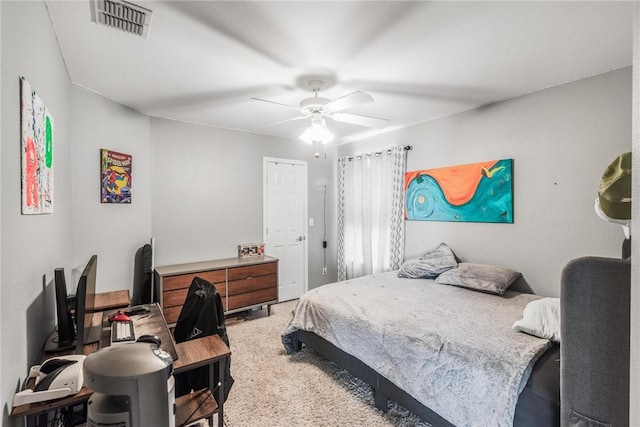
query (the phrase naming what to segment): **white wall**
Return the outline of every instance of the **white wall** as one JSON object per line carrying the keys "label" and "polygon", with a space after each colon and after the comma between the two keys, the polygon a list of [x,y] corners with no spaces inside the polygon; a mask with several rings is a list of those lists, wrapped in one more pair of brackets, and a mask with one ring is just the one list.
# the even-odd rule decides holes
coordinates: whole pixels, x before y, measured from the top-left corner
{"label": "white wall", "polygon": [[[69,265],[68,277],[73,267],[82,267],[75,273],[80,274],[91,255],[98,254],[97,291],[101,292],[128,288],[132,290],[133,282],[133,261],[136,250],[149,241],[151,234],[151,176],[150,121],[149,117],[73,84],[71,93],[72,141],[71,163],[72,179],[71,191],[73,195],[72,206],[73,265]],[[100,148],[107,149],[132,155],[132,204],[103,204],[100,200]]]}
{"label": "white wall", "polygon": [[[1,52],[2,40],[2,32],[0,28],[0,100],[3,99],[2,95],[3,91],[2,77],[2,56]],[[3,136],[0,130],[0,189],[2,189],[2,148]],[[4,383],[2,380],[4,379],[3,372],[3,361],[2,352],[0,352],[0,382]],[[2,199],[0,196],[0,238],[2,235]],[[2,102],[0,102],[0,129],[2,129],[3,118],[2,113]],[[4,389],[0,389],[0,402],[5,402],[4,395],[5,397]],[[0,2],[0,25],[2,22],[2,2]],[[0,243],[0,266],[2,266],[2,246]],[[4,294],[0,291],[0,307],[2,307],[3,301],[2,294]],[[0,289],[3,289],[2,282],[2,275],[0,272]],[[0,314],[0,331],[2,331],[2,317]],[[0,345],[4,344],[3,343],[0,337]]]}
{"label": "white wall", "polygon": [[[28,367],[40,359],[43,342],[54,327],[54,300],[51,282],[54,268],[66,264],[70,257],[72,246],[70,144],[69,80],[43,2],[3,2],[0,31],[2,35],[1,61],[2,65],[1,85],[2,97],[1,157],[4,161],[0,173],[2,207],[1,218],[1,261],[0,316],[1,322],[0,345],[2,352],[0,386],[0,401],[3,405],[3,426],[22,424],[22,420],[10,420],[8,416],[13,395],[28,372]],[[54,117],[54,213],[46,215],[21,215],[20,148],[20,76],[25,76]]]}
{"label": "white wall", "polygon": [[152,233],[156,240],[155,265],[162,265],[232,257],[237,256],[238,243],[263,241],[262,182],[263,156],[308,161],[309,217],[314,218],[314,226],[309,228],[309,289],[335,280],[335,229],[330,228],[328,234],[330,240],[328,255],[330,274],[322,277],[323,250],[322,245],[323,184],[328,186],[328,214],[334,210],[332,152],[327,158],[315,159],[311,146],[298,142],[161,119],[151,119],[152,160]]}
{"label": "white wall", "polygon": [[[630,306],[631,316],[630,333],[631,337],[630,378],[630,426],[640,425],[640,270],[637,261],[640,250],[640,241],[637,237],[632,240],[632,253],[636,255],[632,258],[631,297]],[[640,171],[640,45],[640,3],[635,3],[634,8],[633,63],[633,88],[632,103],[633,131],[632,135],[633,143],[633,171]],[[634,173],[632,177],[633,181],[632,198],[632,225],[631,236],[637,236],[640,231],[640,204],[636,201],[640,200],[640,174]]]}
{"label": "white wall", "polygon": [[338,150],[339,157],[390,145],[412,144],[414,148],[408,155],[408,171],[505,158],[514,158],[514,224],[494,224],[406,221],[406,258],[414,257],[442,242],[447,242],[463,261],[500,264],[519,270],[537,294],[559,296],[561,270],[570,259],[585,255],[619,256],[623,235],[620,227],[605,223],[596,216],[593,207],[600,178],[604,169],[617,154],[631,150],[631,68],[620,70],[552,88],[378,137],[369,141],[340,146]]}

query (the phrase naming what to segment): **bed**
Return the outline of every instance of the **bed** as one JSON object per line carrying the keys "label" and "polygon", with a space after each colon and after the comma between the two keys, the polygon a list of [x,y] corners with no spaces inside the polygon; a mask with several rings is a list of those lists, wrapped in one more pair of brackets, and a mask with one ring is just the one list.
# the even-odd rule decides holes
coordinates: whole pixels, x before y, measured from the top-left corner
{"label": "bed", "polygon": [[301,297],[281,337],[288,353],[300,350],[303,344],[345,368],[373,387],[376,407],[386,411],[387,399],[392,399],[435,426],[560,426],[560,346],[548,340],[513,330],[513,323],[520,319],[527,304],[542,297],[506,288],[500,295],[437,283],[438,279],[398,278],[398,270],[321,286],[307,293]]}
{"label": "bed", "polygon": [[[630,239],[625,239],[622,246],[622,258],[583,257],[568,261],[560,277],[561,295],[557,302],[559,313],[555,333],[535,331],[533,336],[514,330],[512,323],[521,326],[528,315],[524,309],[551,299],[536,296],[523,278],[503,278],[502,288],[490,295],[483,293],[497,290],[484,288],[483,278],[466,289],[467,283],[441,278],[466,268],[444,244],[416,260],[406,261],[401,270],[322,286],[301,296],[282,335],[282,340],[287,352],[299,351],[305,345],[346,369],[373,387],[376,408],[386,411],[388,399],[394,400],[434,426],[490,425],[587,427],[629,426],[631,255]],[[508,365],[513,353],[489,354],[489,360],[495,359],[499,370],[490,364],[487,372],[460,376],[455,370],[484,370],[483,363],[460,368],[446,361],[453,373],[447,376],[467,380],[444,382],[423,377],[423,371],[436,372],[437,368],[410,361],[410,355],[427,358],[417,350],[405,352],[404,342],[419,342],[425,348],[446,349],[448,341],[458,339],[447,334],[456,325],[489,342],[497,340],[509,348],[514,338],[526,355],[511,372],[508,394],[491,401],[492,395],[506,387],[492,382],[490,376]],[[475,376],[491,384],[476,402],[456,401],[478,392],[477,386],[464,383]],[[397,277],[408,271],[417,277],[432,272],[435,279]],[[461,316],[460,306],[475,307],[472,318]],[[493,407],[500,415],[492,422],[482,410]],[[401,370],[402,365],[419,366],[413,373]],[[414,326],[405,327],[402,319],[413,318]],[[479,349],[462,347],[470,356]],[[436,400],[453,403],[443,408]],[[426,313],[432,313],[431,321],[421,317]],[[443,262],[442,252],[448,252],[448,260]],[[340,314],[340,306],[347,306],[346,313]],[[428,269],[421,269],[426,258]],[[457,322],[444,320],[459,317]],[[382,352],[392,357],[379,357]],[[562,346],[558,341],[562,330]],[[471,295],[470,303],[464,295]]]}

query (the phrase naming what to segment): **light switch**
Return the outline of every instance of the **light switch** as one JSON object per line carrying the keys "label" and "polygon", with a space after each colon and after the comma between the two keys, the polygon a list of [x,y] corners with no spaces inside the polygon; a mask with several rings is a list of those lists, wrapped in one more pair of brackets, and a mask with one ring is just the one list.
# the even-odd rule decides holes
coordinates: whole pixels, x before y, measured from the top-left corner
{"label": "light switch", "polygon": [[314,220],[313,218],[309,218],[309,226],[314,226]]}

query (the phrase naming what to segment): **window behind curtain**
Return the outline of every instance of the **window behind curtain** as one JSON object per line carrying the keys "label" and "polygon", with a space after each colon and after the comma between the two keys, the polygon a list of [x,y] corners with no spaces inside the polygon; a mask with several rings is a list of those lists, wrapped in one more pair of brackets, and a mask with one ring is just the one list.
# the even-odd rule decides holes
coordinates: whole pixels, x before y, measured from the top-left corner
{"label": "window behind curtain", "polygon": [[403,258],[404,246],[404,190],[405,152],[403,147],[393,147],[382,152],[352,157],[343,157],[338,160],[338,281],[399,268]]}

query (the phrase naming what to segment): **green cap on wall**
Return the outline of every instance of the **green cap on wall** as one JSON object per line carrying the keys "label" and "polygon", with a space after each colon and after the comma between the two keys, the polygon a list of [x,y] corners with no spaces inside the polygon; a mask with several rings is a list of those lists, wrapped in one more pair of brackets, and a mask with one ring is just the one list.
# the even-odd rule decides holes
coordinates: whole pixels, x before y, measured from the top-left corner
{"label": "green cap on wall", "polygon": [[600,206],[603,212],[607,217],[615,219],[631,219],[631,183],[632,161],[632,153],[628,152],[620,155],[605,169],[601,179],[598,191],[598,195]]}

